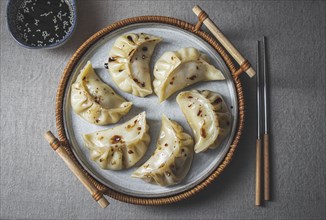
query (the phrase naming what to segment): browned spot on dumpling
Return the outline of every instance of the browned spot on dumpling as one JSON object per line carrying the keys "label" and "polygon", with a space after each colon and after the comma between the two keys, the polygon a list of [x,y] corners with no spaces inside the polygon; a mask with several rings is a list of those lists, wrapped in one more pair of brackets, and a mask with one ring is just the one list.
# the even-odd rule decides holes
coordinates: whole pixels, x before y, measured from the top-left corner
{"label": "browned spot on dumpling", "polygon": [[128,56],[130,56],[135,50],[136,49],[132,49],[129,53]]}
{"label": "browned spot on dumpling", "polygon": [[202,112],[202,110],[199,110],[197,114],[197,116],[200,116]]}
{"label": "browned spot on dumpling", "polygon": [[161,168],[165,166],[165,163],[164,163],[160,165],[159,168]]}
{"label": "browned spot on dumpling", "polygon": [[200,133],[203,138],[206,138],[207,134],[206,135],[206,131],[204,127],[201,127],[201,132]]}
{"label": "browned spot on dumpling", "polygon": [[116,57],[109,57],[108,61],[111,62],[116,61]]}
{"label": "browned spot on dumpling", "polygon": [[100,96],[95,96],[94,98],[94,102],[98,104],[100,104],[101,98]]}
{"label": "browned spot on dumpling", "polygon": [[132,150],[128,150],[128,154],[133,154],[134,152]]}
{"label": "browned spot on dumpling", "polygon": [[138,127],[137,130],[141,130],[141,127]]}
{"label": "browned spot on dumpling", "polygon": [[188,78],[191,80],[195,80],[197,76],[196,75],[194,75]]}
{"label": "browned spot on dumpling", "polygon": [[194,98],[192,96],[188,96],[189,100],[190,99]]}
{"label": "browned spot on dumpling", "polygon": [[163,145],[167,147],[168,145],[168,143],[166,143]]}
{"label": "browned spot on dumpling", "polygon": [[137,79],[135,78],[133,79],[134,81],[135,82],[139,85],[143,87],[145,87],[145,82],[141,82]]}
{"label": "browned spot on dumpling", "polygon": [[143,47],[142,50],[143,51],[145,52],[149,49],[147,47]]}
{"label": "browned spot on dumpling", "polygon": [[113,135],[115,136],[111,137],[111,139],[110,139],[112,144],[123,143],[124,143],[123,138],[124,137],[117,135]]}
{"label": "browned spot on dumpling", "polygon": [[128,34],[127,38],[130,42],[134,43],[134,42],[131,36],[129,35]]}
{"label": "browned spot on dumpling", "polygon": [[219,96],[216,100],[214,100],[213,104],[217,104],[223,101],[222,100]]}
{"label": "browned spot on dumpling", "polygon": [[[138,119],[134,120],[133,124],[129,125],[128,124],[126,128],[128,129],[133,128],[136,124],[138,120],[136,120]],[[140,130],[139,128],[138,130]]]}
{"label": "browned spot on dumpling", "polygon": [[172,78],[169,84],[173,85],[175,78],[176,77],[172,77]]}

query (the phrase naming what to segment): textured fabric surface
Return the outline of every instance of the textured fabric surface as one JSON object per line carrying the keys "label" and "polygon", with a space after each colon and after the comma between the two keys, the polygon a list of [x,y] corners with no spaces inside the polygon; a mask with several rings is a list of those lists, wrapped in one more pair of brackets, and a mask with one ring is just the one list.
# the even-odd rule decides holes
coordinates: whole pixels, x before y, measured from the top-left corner
{"label": "textured fabric surface", "polygon": [[[285,219],[325,219],[325,214],[325,135],[325,12],[325,1],[137,1],[108,1],[82,0],[78,1],[78,24],[77,29],[71,40],[65,46],[52,50],[28,50],[17,45],[8,33],[6,25],[6,0],[1,0],[0,64],[1,84],[1,130],[0,167],[1,171],[0,190],[1,218],[60,219],[242,219],[280,218]],[[264,35],[268,36],[270,82],[271,122],[271,172],[272,201],[258,209],[254,204],[256,118],[255,101],[255,79],[242,76],[247,106],[246,128],[241,142],[231,164],[215,182],[196,196],[176,204],[154,207],[130,205],[110,199],[111,205],[103,211],[67,168],[62,161],[51,149],[42,137],[44,132],[49,129],[55,131],[55,123],[54,110],[56,89],[63,70],[68,60],[77,48],[89,37],[98,30],[120,19],[142,15],[157,15],[172,16],[195,24],[197,20],[191,9],[195,4],[199,4],[219,26],[244,55],[255,65],[256,41]]]}

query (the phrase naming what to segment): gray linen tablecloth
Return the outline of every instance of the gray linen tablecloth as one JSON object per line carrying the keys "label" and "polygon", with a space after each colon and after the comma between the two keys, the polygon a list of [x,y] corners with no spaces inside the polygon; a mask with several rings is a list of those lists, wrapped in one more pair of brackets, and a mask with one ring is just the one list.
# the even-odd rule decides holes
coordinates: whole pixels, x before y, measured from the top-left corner
{"label": "gray linen tablecloth", "polygon": [[[325,1],[134,1],[105,1],[83,0],[78,1],[78,27],[72,39],[65,46],[52,50],[31,50],[23,48],[16,44],[7,31],[6,22],[6,0],[1,0],[0,64],[1,84],[1,178],[0,182],[1,218],[58,219],[66,218],[73,219],[247,219],[277,218],[288,219],[325,219],[325,109]],[[67,62],[74,52],[87,38],[100,29],[120,19],[142,15],[161,15],[175,17],[195,24],[197,19],[190,9],[198,3],[210,16],[243,54],[255,65],[256,41],[264,35],[268,36],[271,110],[272,201],[259,208],[254,206],[256,120],[255,115],[255,79],[242,76],[246,99],[246,125],[242,140],[230,165],[214,183],[196,196],[176,204],[154,207],[130,205],[110,199],[111,205],[104,210],[96,204],[85,189],[71,173],[63,162],[50,148],[43,138],[43,133],[49,129],[55,131],[55,96],[60,77]]]}

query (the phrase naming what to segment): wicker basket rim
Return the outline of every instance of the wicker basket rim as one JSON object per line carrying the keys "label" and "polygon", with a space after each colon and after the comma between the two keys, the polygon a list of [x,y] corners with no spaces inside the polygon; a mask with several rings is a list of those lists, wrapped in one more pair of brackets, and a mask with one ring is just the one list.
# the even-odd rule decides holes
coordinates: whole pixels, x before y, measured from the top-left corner
{"label": "wicker basket rim", "polygon": [[172,196],[154,198],[150,198],[131,196],[114,190],[97,181],[90,173],[88,173],[78,161],[70,146],[67,138],[64,124],[63,107],[66,87],[73,69],[78,62],[79,59],[91,46],[105,35],[127,25],[139,23],[160,23],[172,25],[195,34],[211,45],[219,54],[222,57],[232,74],[237,72],[232,60],[223,47],[218,44],[212,37],[202,30],[195,30],[195,26],[186,22],[175,18],[160,16],[140,16],[138,17],[128,18],[114,23],[102,29],[93,35],[81,45],[73,55],[66,66],[62,75],[58,88],[56,98],[56,107],[55,111],[56,119],[56,125],[60,141],[64,144],[65,148],[69,155],[78,165],[96,187],[96,188],[112,198],[128,203],[144,205],[159,205],[173,203],[190,197],[194,195],[205,188],[216,179],[229,163],[239,142],[243,130],[244,122],[244,97],[241,83],[238,77],[234,77],[234,81],[238,100],[238,126],[229,150],[223,160],[215,170],[207,178],[197,185],[188,190]]}

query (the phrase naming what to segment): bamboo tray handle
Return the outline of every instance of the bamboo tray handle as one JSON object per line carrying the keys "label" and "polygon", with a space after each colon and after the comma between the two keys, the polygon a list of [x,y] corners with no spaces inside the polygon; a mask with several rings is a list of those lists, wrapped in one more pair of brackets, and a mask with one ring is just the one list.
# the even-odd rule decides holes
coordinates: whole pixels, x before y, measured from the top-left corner
{"label": "bamboo tray handle", "polygon": [[197,5],[192,9],[196,16],[198,17],[199,21],[195,27],[195,31],[197,31],[203,23],[223,46],[236,61],[240,66],[239,70],[234,73],[235,77],[239,76],[242,72],[246,72],[250,77],[253,77],[256,73],[254,69],[252,68],[250,64],[240,53],[233,45],[225,36],[214,23],[202,9]]}
{"label": "bamboo tray handle", "polygon": [[83,172],[69,156],[67,152],[62,146],[57,138],[53,135],[51,131],[49,131],[44,134],[44,138],[48,141],[53,150],[61,157],[68,167],[91,194],[95,201],[97,201],[102,208],[106,208],[109,204],[108,200],[104,197],[102,192],[101,192],[94,186]]}

